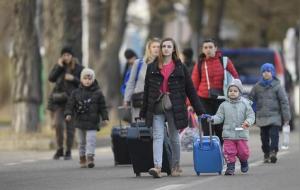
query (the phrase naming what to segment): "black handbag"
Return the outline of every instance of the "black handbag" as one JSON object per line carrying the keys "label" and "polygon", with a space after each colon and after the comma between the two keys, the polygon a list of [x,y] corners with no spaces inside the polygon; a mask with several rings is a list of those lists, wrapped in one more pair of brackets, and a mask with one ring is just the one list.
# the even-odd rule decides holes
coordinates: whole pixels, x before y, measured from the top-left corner
{"label": "black handbag", "polygon": [[223,96],[224,95],[223,90],[224,89],[220,89],[212,88],[210,89],[209,90],[209,97],[212,98],[216,99],[220,96]]}
{"label": "black handbag", "polygon": [[207,66],[206,61],[204,64],[206,65],[204,65],[205,67],[205,71],[206,77],[208,88],[209,98],[217,99],[219,96],[223,96],[224,95],[223,93],[223,89],[221,89],[211,88],[210,83],[210,79],[209,81]]}
{"label": "black handbag", "polygon": [[133,93],[131,98],[132,104],[133,107],[136,108],[141,108],[143,106],[143,102],[144,92],[140,92],[136,93]]}
{"label": "black handbag", "polygon": [[54,103],[63,103],[67,102],[68,96],[66,92],[53,92],[51,96],[52,99]]}

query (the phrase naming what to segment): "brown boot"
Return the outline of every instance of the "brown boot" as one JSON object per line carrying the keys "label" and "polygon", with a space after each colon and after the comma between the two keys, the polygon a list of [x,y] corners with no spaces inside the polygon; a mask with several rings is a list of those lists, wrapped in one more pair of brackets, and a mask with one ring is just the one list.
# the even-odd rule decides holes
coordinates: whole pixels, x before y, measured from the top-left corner
{"label": "brown boot", "polygon": [[172,167],[171,174],[172,177],[176,177],[180,176],[180,173],[178,172],[176,167],[174,167],[173,169]]}
{"label": "brown boot", "polygon": [[86,168],[87,167],[86,162],[86,156],[80,156],[80,167],[82,168]]}
{"label": "brown boot", "polygon": [[94,155],[88,155],[87,158],[88,164],[88,168],[93,168],[95,166],[94,161]]}
{"label": "brown boot", "polygon": [[182,171],[182,169],[178,166],[180,165],[177,165],[173,167],[171,171],[171,176],[175,177],[179,177],[181,175]]}
{"label": "brown boot", "polygon": [[149,174],[153,176],[155,178],[161,178],[162,177],[161,172],[161,167],[157,167],[157,166],[153,168],[152,167],[149,171]]}
{"label": "brown boot", "polygon": [[182,170],[182,169],[178,164],[177,168],[177,172],[181,175],[183,171]]}

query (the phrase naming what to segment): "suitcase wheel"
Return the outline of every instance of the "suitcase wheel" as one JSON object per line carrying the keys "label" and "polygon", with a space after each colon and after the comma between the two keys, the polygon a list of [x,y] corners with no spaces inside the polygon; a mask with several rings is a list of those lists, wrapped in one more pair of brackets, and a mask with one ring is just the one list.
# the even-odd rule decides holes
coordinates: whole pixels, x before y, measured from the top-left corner
{"label": "suitcase wheel", "polygon": [[198,175],[196,176],[200,176],[200,172],[195,173]]}
{"label": "suitcase wheel", "polygon": [[141,173],[136,173],[136,177],[141,177]]}
{"label": "suitcase wheel", "polygon": [[222,171],[221,171],[218,172],[220,176],[222,173]]}

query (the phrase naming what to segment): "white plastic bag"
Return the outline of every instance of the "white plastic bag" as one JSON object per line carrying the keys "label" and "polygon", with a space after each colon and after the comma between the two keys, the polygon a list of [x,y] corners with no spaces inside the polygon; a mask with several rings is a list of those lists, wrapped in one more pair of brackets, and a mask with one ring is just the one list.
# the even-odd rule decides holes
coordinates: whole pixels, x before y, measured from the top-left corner
{"label": "white plastic bag", "polygon": [[284,150],[288,149],[289,147],[289,143],[290,129],[290,125],[288,124],[284,124],[282,128],[282,132],[283,136],[282,141],[282,147],[280,147]]}

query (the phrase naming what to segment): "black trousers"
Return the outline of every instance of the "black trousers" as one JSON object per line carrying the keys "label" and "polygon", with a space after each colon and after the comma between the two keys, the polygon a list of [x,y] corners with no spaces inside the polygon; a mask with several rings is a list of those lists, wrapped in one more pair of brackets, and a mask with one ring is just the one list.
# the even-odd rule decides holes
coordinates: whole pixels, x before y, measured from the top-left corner
{"label": "black trousers", "polygon": [[[215,115],[220,105],[224,100],[214,99],[207,98],[203,98],[199,97],[202,104],[206,112],[206,114],[213,115]],[[220,125],[216,125],[212,126],[212,135],[214,135],[218,136],[220,140],[222,145],[223,145],[222,130],[223,132],[223,124],[218,124]],[[206,136],[210,135],[209,134],[209,125],[206,119],[202,119],[201,121],[203,133]]]}
{"label": "black trousers", "polygon": [[56,134],[57,147],[58,149],[62,149],[64,146],[64,139],[65,129],[66,131],[66,146],[67,150],[71,150],[73,145],[75,129],[72,124],[72,122],[65,122],[64,113],[64,109],[60,108],[59,108],[52,113],[53,127],[55,128]]}
{"label": "black trousers", "polygon": [[278,152],[279,136],[279,128],[281,127],[273,125],[268,125],[270,126],[265,126],[260,128],[261,130],[260,134],[261,136],[262,147],[262,151],[267,154],[274,151],[274,152]]}

